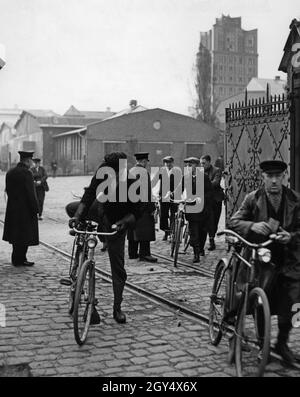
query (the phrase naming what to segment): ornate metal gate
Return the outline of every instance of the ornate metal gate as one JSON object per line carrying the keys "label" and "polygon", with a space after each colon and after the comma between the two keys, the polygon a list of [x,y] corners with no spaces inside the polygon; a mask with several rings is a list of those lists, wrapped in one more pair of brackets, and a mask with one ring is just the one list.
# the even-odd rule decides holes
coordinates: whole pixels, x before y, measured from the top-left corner
{"label": "ornate metal gate", "polygon": [[246,193],[255,190],[260,186],[261,182],[259,167],[259,163],[266,159],[276,159],[285,161],[288,165],[288,173],[290,176],[290,119],[289,102],[283,95],[266,100],[262,98],[233,105],[226,109],[225,161],[226,159],[225,180],[225,189],[227,198],[226,203],[226,219],[230,218],[239,207]]}

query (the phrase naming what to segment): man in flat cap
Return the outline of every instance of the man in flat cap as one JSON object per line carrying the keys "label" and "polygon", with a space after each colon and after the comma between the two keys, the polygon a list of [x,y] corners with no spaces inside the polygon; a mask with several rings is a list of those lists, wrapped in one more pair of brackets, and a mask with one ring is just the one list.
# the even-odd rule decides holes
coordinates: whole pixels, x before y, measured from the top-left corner
{"label": "man in flat cap", "polygon": [[[155,204],[153,201],[150,174],[147,172],[148,185],[147,188],[148,195],[147,202],[138,202],[140,217],[137,221],[134,228],[128,230],[128,252],[130,260],[140,258],[140,261],[153,262],[157,262],[157,258],[155,258],[151,255],[150,244],[151,241],[155,241],[155,220],[154,215],[156,208]],[[139,152],[134,155],[136,159],[136,165],[129,172],[130,175],[136,166],[146,169],[149,161],[149,152]],[[137,191],[137,195],[141,192]]]}
{"label": "man in flat cap", "polygon": [[275,350],[288,364],[292,364],[297,360],[287,345],[290,332],[292,328],[293,305],[300,302],[300,198],[299,194],[283,185],[284,176],[287,164],[278,160],[270,160],[261,162],[260,167],[262,172],[263,184],[261,188],[248,194],[238,210],[231,219],[228,227],[251,241],[260,242],[266,240],[271,233],[277,233],[277,240],[270,247],[272,254],[272,261],[275,266],[272,276],[272,287],[267,291],[272,314],[277,314],[279,331]]}
{"label": "man in flat cap", "polygon": [[[208,230],[208,225],[210,213],[210,206],[211,194],[212,190],[211,183],[208,176],[204,172],[204,206],[202,210],[198,212],[194,213],[186,213],[185,217],[189,224],[190,244],[193,248],[194,254],[193,263],[200,263],[200,256],[205,256],[204,247]],[[200,164],[200,159],[196,157],[189,157],[184,160],[185,166],[191,167],[192,181],[192,194],[195,195],[196,193],[196,169]],[[185,190],[185,178],[183,178],[182,189]]]}
{"label": "man in flat cap", "polygon": [[39,209],[39,220],[43,220],[42,216],[44,204],[45,196],[45,192],[49,190],[48,184],[47,181],[48,176],[46,171],[44,167],[41,166],[41,161],[39,158],[35,158],[33,159],[34,165],[31,170],[33,174],[36,193],[38,201]]}
{"label": "man in flat cap", "polygon": [[[164,235],[163,240],[166,241],[170,233],[171,226],[174,221],[176,212],[178,207],[178,205],[170,201],[163,201],[162,198],[163,191],[162,180],[162,175],[160,175],[159,180],[160,185],[159,186],[160,215],[160,229],[164,231]],[[170,194],[170,198],[174,198],[174,174],[171,172],[174,167],[174,158],[171,156],[167,156],[162,159],[164,167],[166,168],[167,173],[169,177],[170,186],[170,190],[168,193]]]}
{"label": "man in flat cap", "polygon": [[33,152],[19,151],[20,157],[20,161],[17,166],[9,170],[6,175],[6,192],[8,197],[5,218],[3,240],[9,242],[13,247],[11,260],[13,266],[32,266],[35,262],[29,262],[26,255],[29,246],[39,245],[38,218],[37,219],[38,208],[38,204],[35,191],[33,176],[31,170]]}

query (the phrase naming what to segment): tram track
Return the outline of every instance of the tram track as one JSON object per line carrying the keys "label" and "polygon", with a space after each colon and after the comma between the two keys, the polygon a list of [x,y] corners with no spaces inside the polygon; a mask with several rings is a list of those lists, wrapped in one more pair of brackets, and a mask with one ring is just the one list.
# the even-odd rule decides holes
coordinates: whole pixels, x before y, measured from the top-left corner
{"label": "tram track", "polygon": [[[144,288],[138,286],[130,282],[126,281],[125,288],[131,292],[143,297],[154,303],[164,307],[174,312],[179,317],[184,317],[196,323],[208,325],[209,321],[208,316],[194,311],[188,308]],[[68,253],[50,244],[40,240],[40,244],[48,249],[53,252],[53,251],[61,255],[67,259],[71,259],[71,255]],[[108,282],[112,283],[112,278],[110,274],[96,266],[95,269],[96,273],[100,276],[100,278]],[[271,347],[270,356],[274,358],[283,363],[283,359],[279,355],[275,353],[273,347]],[[229,335],[232,335],[234,332],[234,328],[229,326],[224,328]],[[294,369],[300,370],[300,365],[294,364]]]}
{"label": "tram track", "polygon": [[[142,297],[173,312],[178,318],[183,317],[196,323],[203,325],[203,324],[208,325],[209,321],[208,316],[190,309],[162,296],[130,282],[126,281],[125,289]],[[47,242],[40,240],[40,244],[49,250],[58,254],[67,259],[71,259],[71,254]],[[201,270],[197,269],[193,266],[182,261],[178,261],[178,265],[193,269],[197,274],[212,278],[214,273],[204,270],[206,269]],[[112,279],[111,274],[101,269],[96,266],[95,269],[98,276],[106,282],[112,283]],[[157,253],[153,252],[153,256],[163,259],[169,262],[173,262],[173,259]],[[272,358],[274,358],[281,362],[283,362],[282,358],[274,352],[272,347],[270,354]],[[234,331],[234,327],[226,327],[226,333],[232,335]],[[294,368],[300,371],[300,365],[296,364],[295,363]],[[0,222],[3,226],[4,223],[1,219]],[[62,222],[55,220],[58,223],[62,224]]]}
{"label": "tram track", "polygon": [[[178,266],[181,267],[186,268],[191,270],[196,274],[207,277],[212,278],[214,277],[214,272],[203,268],[199,270],[199,266],[197,267],[190,264],[182,260],[177,260],[177,267],[172,266],[175,270]],[[163,255],[155,250],[155,249],[151,248],[151,255],[159,259],[163,259],[163,260],[173,264],[174,262],[173,258]],[[46,219],[60,224],[65,224],[65,223],[53,217],[47,216]]]}

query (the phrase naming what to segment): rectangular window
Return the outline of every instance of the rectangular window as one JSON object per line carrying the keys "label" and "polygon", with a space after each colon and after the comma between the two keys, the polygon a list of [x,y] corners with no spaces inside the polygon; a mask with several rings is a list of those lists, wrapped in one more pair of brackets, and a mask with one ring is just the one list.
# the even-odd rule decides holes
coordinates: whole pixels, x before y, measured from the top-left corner
{"label": "rectangular window", "polygon": [[195,157],[193,156],[200,158],[204,153],[204,143],[186,143],[186,157]]}

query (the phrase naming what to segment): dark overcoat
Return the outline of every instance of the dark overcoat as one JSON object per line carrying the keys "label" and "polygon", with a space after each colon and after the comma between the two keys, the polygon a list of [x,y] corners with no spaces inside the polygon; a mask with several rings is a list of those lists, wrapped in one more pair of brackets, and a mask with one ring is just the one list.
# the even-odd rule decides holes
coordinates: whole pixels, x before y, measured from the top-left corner
{"label": "dark overcoat", "polygon": [[222,202],[224,199],[224,192],[220,184],[221,182],[222,176],[222,172],[220,168],[211,165],[207,172],[207,176],[208,175],[211,182],[212,187],[212,191],[211,198],[216,202]]}
{"label": "dark overcoat", "polygon": [[[129,228],[127,236],[128,240],[141,241],[155,241],[156,238],[155,233],[155,220],[154,213],[156,208],[155,204],[152,200],[152,193],[150,176],[147,172],[148,186],[148,202],[137,202],[138,207],[139,217],[137,220],[134,228]],[[142,167],[141,165],[137,164],[136,167]],[[139,190],[137,190],[137,194],[139,194]],[[131,169],[129,173],[131,173]]]}
{"label": "dark overcoat", "polygon": [[38,219],[37,217],[38,209],[38,205],[34,186],[34,182],[32,172],[28,169],[26,165],[22,163],[18,163],[17,166],[8,171],[6,175],[6,181],[7,205],[5,217],[5,223],[4,227],[3,240],[13,244],[21,244],[30,246],[39,244]]}
{"label": "dark overcoat", "polygon": [[40,166],[39,166],[37,171],[36,167],[34,167],[31,169],[33,176],[36,189],[41,189],[45,191],[48,191],[49,188],[48,187],[47,180],[48,176],[46,171],[44,167]]}
{"label": "dark overcoat", "polygon": [[[291,239],[289,243],[283,246],[284,252],[284,263],[281,264],[280,269],[281,273],[288,277],[299,280],[300,282],[300,197],[298,193],[288,188],[283,187],[284,207],[282,228],[291,234]],[[229,222],[228,227],[246,238],[249,238],[251,226],[255,222],[268,221],[267,202],[266,194],[264,188],[262,188],[247,195],[238,211],[234,215]]]}

